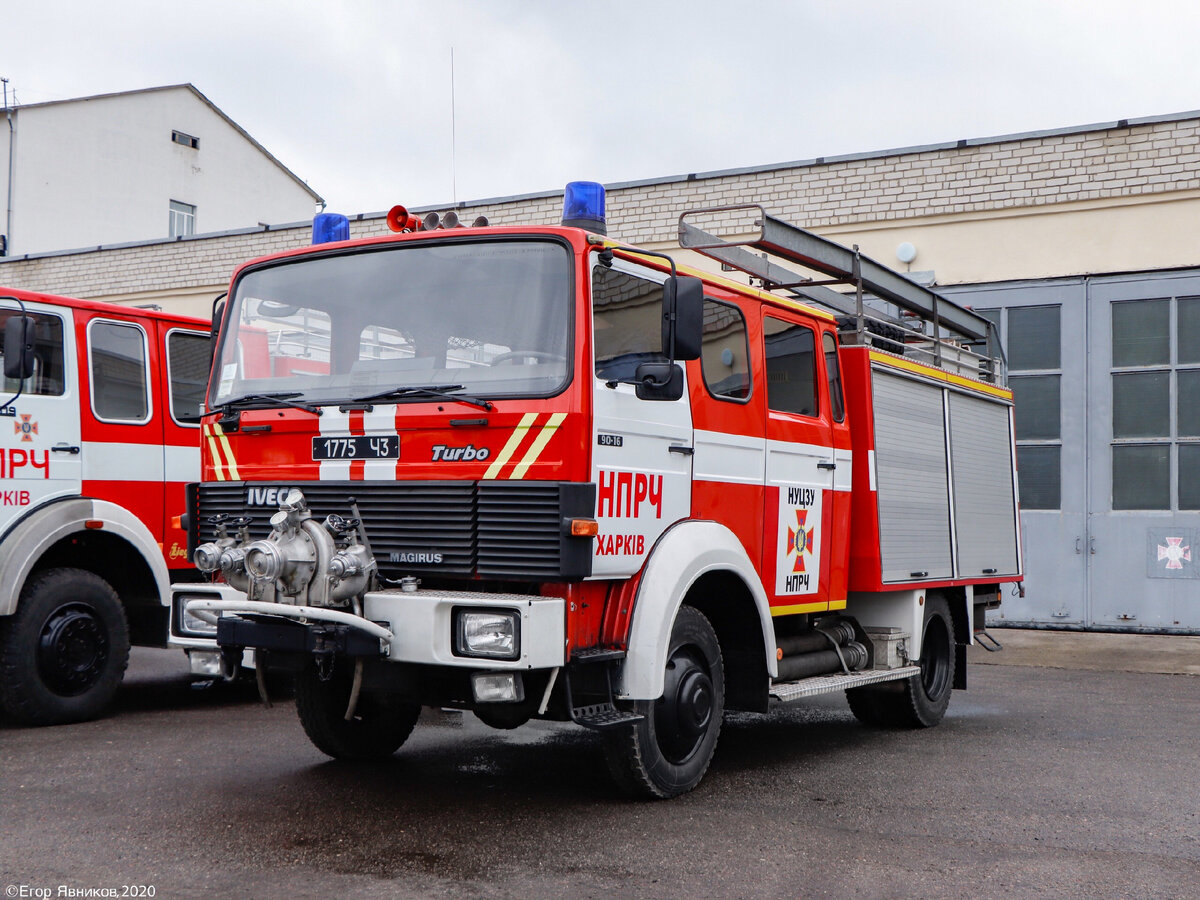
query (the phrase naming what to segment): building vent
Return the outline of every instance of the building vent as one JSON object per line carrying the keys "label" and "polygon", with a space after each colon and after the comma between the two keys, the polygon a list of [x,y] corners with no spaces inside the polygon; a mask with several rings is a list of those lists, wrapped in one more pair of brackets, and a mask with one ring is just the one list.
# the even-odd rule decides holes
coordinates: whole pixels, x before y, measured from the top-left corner
{"label": "building vent", "polygon": [[198,150],[199,144],[199,138],[174,129],[171,136],[172,141],[183,146]]}

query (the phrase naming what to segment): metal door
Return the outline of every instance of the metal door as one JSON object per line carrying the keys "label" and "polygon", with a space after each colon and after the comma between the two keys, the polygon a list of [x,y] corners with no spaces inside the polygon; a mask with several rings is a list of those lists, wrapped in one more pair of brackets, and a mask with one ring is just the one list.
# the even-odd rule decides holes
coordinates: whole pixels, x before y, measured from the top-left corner
{"label": "metal door", "polygon": [[1088,439],[1089,477],[1088,554],[1091,607],[1088,622],[1092,626],[1157,631],[1200,629],[1200,548],[1196,543],[1200,536],[1200,277],[1194,271],[1093,279],[1088,300]]}
{"label": "metal door", "polygon": [[1024,597],[1012,586],[1006,589],[998,619],[1020,624],[1084,625],[1088,623],[1087,445],[1085,424],[1087,351],[1086,340],[1086,289],[1082,278],[1048,282],[1017,283],[947,291],[999,324],[1007,352],[1014,403],[1024,571]]}

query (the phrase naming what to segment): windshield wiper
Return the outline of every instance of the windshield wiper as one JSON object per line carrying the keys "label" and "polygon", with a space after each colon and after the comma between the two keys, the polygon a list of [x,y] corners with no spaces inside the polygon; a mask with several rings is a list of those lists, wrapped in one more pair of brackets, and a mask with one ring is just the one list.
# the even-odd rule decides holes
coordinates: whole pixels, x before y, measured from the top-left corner
{"label": "windshield wiper", "polygon": [[354,398],[352,402],[361,403],[403,398],[407,396],[418,397],[432,397],[474,405],[489,411],[494,408],[494,404],[487,400],[467,395],[460,395],[449,392],[463,390],[464,386],[459,383],[449,385],[439,385],[400,387],[390,389],[366,396]]}
{"label": "windshield wiper", "polygon": [[297,409],[319,415],[323,414],[321,408],[309,403],[292,399],[302,395],[303,391],[290,391],[288,392],[254,393],[241,396],[215,405],[211,410],[224,412],[251,404],[265,404],[269,407],[274,406],[280,406]]}

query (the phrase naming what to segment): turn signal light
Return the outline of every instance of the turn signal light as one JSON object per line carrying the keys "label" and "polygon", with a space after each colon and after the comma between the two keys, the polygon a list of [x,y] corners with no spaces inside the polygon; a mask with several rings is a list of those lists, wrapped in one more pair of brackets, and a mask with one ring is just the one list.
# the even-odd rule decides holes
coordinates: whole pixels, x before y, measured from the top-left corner
{"label": "turn signal light", "polygon": [[572,537],[596,537],[598,534],[598,522],[593,519],[586,519],[578,518],[570,520],[570,528],[569,532]]}
{"label": "turn signal light", "polygon": [[104,520],[90,519],[84,521],[84,528],[92,530],[104,529]]}

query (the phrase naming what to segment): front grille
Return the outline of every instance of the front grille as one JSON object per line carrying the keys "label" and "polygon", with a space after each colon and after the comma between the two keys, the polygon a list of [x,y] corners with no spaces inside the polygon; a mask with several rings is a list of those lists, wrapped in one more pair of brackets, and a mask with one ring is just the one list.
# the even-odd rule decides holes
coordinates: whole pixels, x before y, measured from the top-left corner
{"label": "front grille", "polygon": [[[573,580],[591,574],[591,541],[564,535],[563,518],[594,515],[595,485],[553,482],[431,481],[393,482],[297,482],[317,520],[333,513],[350,518],[350,497],[357,501],[381,574],[392,578],[407,574],[531,581]],[[203,483],[190,493],[194,543],[213,539],[214,531],[208,520],[217,514],[254,517],[249,531],[253,539],[265,538],[270,530],[269,519],[279,506],[248,505],[248,489],[255,489],[261,499],[264,485],[244,482]],[[415,562],[423,554],[441,554],[441,563]]]}
{"label": "front grille", "polygon": [[548,578],[555,578],[560,564],[559,544],[563,531],[559,484],[553,482],[508,484],[493,482],[479,483],[477,527],[478,570],[480,575],[500,577],[529,573]]}

